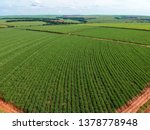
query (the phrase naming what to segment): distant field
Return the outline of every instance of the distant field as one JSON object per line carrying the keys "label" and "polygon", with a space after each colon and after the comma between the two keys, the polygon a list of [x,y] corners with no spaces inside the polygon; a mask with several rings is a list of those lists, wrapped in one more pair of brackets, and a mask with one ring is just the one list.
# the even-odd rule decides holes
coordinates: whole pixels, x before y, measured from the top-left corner
{"label": "distant field", "polygon": [[2,24],[6,22],[6,20],[4,20],[0,19],[0,24]]}
{"label": "distant field", "polygon": [[102,38],[110,39],[119,40],[133,42],[141,44],[150,45],[150,31],[143,31],[123,29],[112,28],[98,27],[94,27],[96,28],[91,28],[87,30],[84,30],[78,33],[78,34],[82,35],[95,37]]}
{"label": "distant field", "polygon": [[85,24],[88,26],[98,26],[111,27],[124,28],[139,29],[150,30],[150,23],[94,23],[92,24]]}
{"label": "distant field", "polygon": [[[25,112],[115,112],[115,110],[125,104],[131,99],[140,93],[145,88],[147,83],[150,82],[150,48],[131,44],[121,44],[114,41],[98,40],[82,36],[76,36],[65,34],[64,35],[51,33],[21,30],[10,28],[12,29],[5,28],[7,29],[0,29],[0,94],[6,101],[10,102]],[[41,28],[55,31],[72,32],[79,34],[88,36],[114,38],[124,40],[131,40],[145,44],[149,44],[149,32],[132,30],[114,29],[77,25],[67,26],[46,26]],[[39,29],[42,27],[32,27]]]}
{"label": "distant field", "polygon": [[78,25],[74,24],[76,25],[56,25],[42,26],[27,27],[24,28],[24,27],[21,29],[29,29],[42,30],[51,31],[58,32],[69,33],[74,32],[78,32],[89,29],[90,28],[94,28],[89,26],[85,26],[82,24],[76,24]]}
{"label": "distant field", "polygon": [[149,23],[150,21],[150,17],[148,16],[123,16],[119,15],[121,16],[117,15],[92,15],[90,16],[83,16],[86,18],[92,18],[94,19],[89,19],[87,20],[89,24],[90,23],[111,23],[109,24],[114,23],[134,23],[132,24],[136,23],[134,24],[139,23]]}
{"label": "distant field", "polygon": [[[91,17],[89,18],[94,18],[92,19],[88,19],[88,23],[113,23],[119,21],[113,17],[115,16],[89,16]],[[90,17],[88,16],[86,16],[88,17]]]}
{"label": "distant field", "polygon": [[0,25],[0,28],[6,28],[8,26],[4,25]]}
{"label": "distant field", "polygon": [[[136,30],[113,28],[98,27],[96,23],[95,26],[87,26],[83,24],[79,24],[81,25],[68,25],[50,26],[42,26],[26,27],[29,29],[39,30],[43,30],[57,32],[70,33],[93,37],[98,38],[112,39],[117,40],[132,42],[134,42],[138,44],[141,44],[150,45],[150,31]],[[25,27],[24,29],[26,29]]]}
{"label": "distant field", "polygon": [[44,22],[37,22],[35,21],[31,22],[33,21],[29,22],[7,22],[4,20],[0,20],[0,26],[24,26],[37,25],[42,25],[46,23]]}

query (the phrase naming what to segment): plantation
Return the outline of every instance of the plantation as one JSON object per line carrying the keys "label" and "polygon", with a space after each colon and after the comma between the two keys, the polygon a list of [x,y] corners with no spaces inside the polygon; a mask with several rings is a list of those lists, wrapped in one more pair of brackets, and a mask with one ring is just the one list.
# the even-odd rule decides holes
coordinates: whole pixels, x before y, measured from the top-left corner
{"label": "plantation", "polygon": [[102,27],[107,27],[122,28],[137,29],[140,30],[150,30],[150,23],[96,23],[90,24],[90,23],[85,25],[90,26],[95,26],[99,27],[97,26]]}
{"label": "plantation", "polygon": [[150,109],[150,100],[144,104],[139,110],[138,112],[140,113],[141,112],[145,112],[149,107]]}
{"label": "plantation", "polygon": [[31,26],[37,26],[38,25],[39,26],[47,23],[44,22],[36,21],[31,22],[33,21],[27,22],[29,21],[17,22],[7,22],[4,20],[0,20],[0,26],[13,26],[17,27],[24,26],[22,27]]}
{"label": "plantation", "polygon": [[150,45],[150,31],[146,31],[125,29],[108,28],[102,27],[95,27],[97,28],[92,28],[87,31],[83,31],[79,33],[79,34],[87,36],[97,37],[102,38],[111,39],[124,41],[133,42],[141,44]]}
{"label": "plantation", "polygon": [[66,25],[68,26],[64,25],[59,25],[55,26],[57,25],[45,26],[36,26],[32,27],[34,26],[30,27],[19,27],[19,29],[30,29],[33,30],[31,29],[36,30],[51,31],[55,32],[68,33],[79,32],[84,30],[88,30],[90,28],[94,28],[90,26],[86,26],[83,24],[79,24],[77,25]]}
{"label": "plantation", "polygon": [[150,31],[139,30],[125,29],[114,28],[100,27],[94,26],[76,25],[71,25],[65,26],[60,25],[58,26],[36,26],[32,27],[22,28],[20,29],[27,29],[40,31],[40,30],[44,31],[57,32],[66,33],[70,33],[76,35],[86,36],[96,38],[104,38],[109,40],[113,40],[117,41],[117,40],[129,42],[134,42],[135,44],[139,44],[150,45]]}
{"label": "plantation", "polygon": [[2,25],[0,25],[0,28],[6,28],[8,26]]}
{"label": "plantation", "polygon": [[[25,112],[114,112],[119,108],[125,104],[131,99],[139,94],[145,88],[147,83],[150,82],[150,48],[145,46],[141,46],[133,44],[122,44],[115,41],[111,41],[94,39],[92,37],[108,38],[135,42],[142,44],[149,45],[149,40],[150,32],[143,31],[119,29],[95,27],[80,25],[69,25],[65,26],[60,25],[56,26],[39,26],[23,28],[9,28],[0,29],[0,95],[5,101],[13,104]],[[38,30],[45,30],[57,32],[63,32],[67,34],[60,34],[43,32],[28,30],[22,30],[28,28]],[[78,35],[69,35],[69,33],[73,33]]]}

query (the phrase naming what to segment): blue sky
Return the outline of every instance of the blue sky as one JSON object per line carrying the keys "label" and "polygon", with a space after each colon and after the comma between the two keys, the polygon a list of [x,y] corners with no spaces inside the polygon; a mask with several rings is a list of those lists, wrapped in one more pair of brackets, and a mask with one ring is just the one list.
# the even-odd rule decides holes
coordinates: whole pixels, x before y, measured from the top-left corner
{"label": "blue sky", "polygon": [[51,14],[49,15],[55,14],[59,14],[57,15],[64,14],[101,14],[112,15],[110,14],[118,15],[122,14],[123,15],[150,15],[150,0],[0,0],[0,15],[30,15],[47,14]]}

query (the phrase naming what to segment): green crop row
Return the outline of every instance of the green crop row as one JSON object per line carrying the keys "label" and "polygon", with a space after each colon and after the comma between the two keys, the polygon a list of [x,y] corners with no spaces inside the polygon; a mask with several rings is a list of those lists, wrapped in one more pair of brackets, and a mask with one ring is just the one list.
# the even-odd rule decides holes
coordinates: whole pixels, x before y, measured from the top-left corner
{"label": "green crop row", "polygon": [[5,26],[5,27],[9,26],[22,27],[26,27],[35,26],[39,26],[45,24],[45,22],[37,21],[32,21],[26,22],[28,21],[16,22],[7,22],[4,20],[0,20],[0,26]]}
{"label": "green crop row", "polygon": [[141,44],[150,45],[150,31],[135,30],[125,29],[110,28],[100,27],[95,27],[91,28],[87,30],[80,32],[78,34],[86,36],[90,36],[100,38],[102,38],[116,40],[131,42],[136,42],[134,43]]}
{"label": "green crop row", "polygon": [[113,28],[103,27],[86,25],[82,24],[84,25],[71,25],[65,26],[67,25],[51,26],[36,26],[21,28],[23,29],[40,30],[54,32],[58,32],[70,34],[85,36],[87,36],[95,38],[102,38],[110,40],[117,40],[121,41],[132,42],[138,44],[150,45],[150,31],[139,30],[125,29]]}
{"label": "green crop row", "polygon": [[150,24],[148,23],[89,23],[85,25],[90,26],[102,27],[100,26],[105,27],[111,27],[122,28],[133,29],[146,30],[150,30]]}
{"label": "green crop row", "polygon": [[115,110],[123,105],[142,91],[146,83],[150,81],[150,53],[149,48],[133,45],[121,44],[113,42],[94,40],[94,39],[75,36],[51,34],[42,32],[36,32],[12,29],[1,29],[0,34],[0,92],[5,100],[12,103],[25,112],[115,112]]}
{"label": "green crop row", "polygon": [[150,100],[148,100],[143,106],[142,105],[138,111],[140,113],[145,112],[147,108],[148,109],[150,106]]}
{"label": "green crop row", "polygon": [[94,28],[91,26],[84,26],[84,24],[76,24],[78,25],[74,24],[76,25],[55,25],[43,26],[39,26],[25,27],[18,27],[21,29],[31,29],[38,30],[51,31],[56,32],[69,33],[78,32],[89,29],[90,28]]}

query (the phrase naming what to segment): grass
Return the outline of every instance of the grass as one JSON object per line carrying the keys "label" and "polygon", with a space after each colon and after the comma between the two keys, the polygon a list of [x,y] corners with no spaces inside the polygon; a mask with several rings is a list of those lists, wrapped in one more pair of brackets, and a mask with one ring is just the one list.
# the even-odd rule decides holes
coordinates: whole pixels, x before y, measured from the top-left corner
{"label": "grass", "polygon": [[139,113],[143,113],[150,105],[150,100],[147,102],[141,107],[140,108],[138,111]]}
{"label": "grass", "polygon": [[42,22],[38,21],[40,22],[36,21],[22,22],[7,22],[4,20],[0,20],[0,26],[13,26],[17,27],[24,26],[24,27],[29,26],[33,26],[42,25],[46,23],[44,22]]}
{"label": "grass", "polygon": [[5,22],[5,20],[1,20],[0,18],[0,28],[4,28],[8,26],[4,24]]}
{"label": "grass", "polygon": [[76,25],[55,25],[45,26],[41,26],[27,27],[20,27],[23,29],[27,29],[25,28],[29,29],[42,30],[50,31],[59,32],[68,33],[75,32],[79,32],[83,30],[86,30],[90,28],[94,28],[93,27],[85,26],[82,24],[78,24]]}
{"label": "grass", "polygon": [[123,28],[138,29],[144,30],[142,29],[146,30],[150,30],[150,23],[94,23],[92,24],[85,24],[88,26],[99,26],[110,27]]}
{"label": "grass", "polygon": [[[119,107],[125,104],[129,100],[140,93],[143,89],[146,83],[149,82],[150,76],[150,53],[149,48],[137,46],[138,45],[129,45],[112,42],[96,40],[89,38],[67,35],[62,35],[54,34],[13,29],[0,29],[0,92],[2,92],[4,96],[3,98],[8,102],[10,101],[18,107],[24,110],[24,112],[114,112]],[[94,36],[94,29],[89,29],[88,33],[92,32]],[[73,31],[81,30],[81,26],[79,25],[78,29]],[[72,28],[69,25],[68,30]]]}
{"label": "grass", "polygon": [[[108,15],[99,16],[95,15],[96,16],[87,16],[87,18],[95,18],[93,19],[88,19],[88,23],[112,23],[119,22],[117,19],[116,20],[114,16],[108,16],[110,15],[106,16]],[[85,17],[86,19],[86,16]]]}
{"label": "grass", "polygon": [[6,28],[8,26],[4,25],[0,25],[0,28]]}
{"label": "grass", "polygon": [[150,45],[150,31],[136,30],[113,28],[109,28],[93,26],[86,26],[83,24],[79,25],[68,25],[50,26],[42,26],[26,27],[23,29],[29,28],[27,29],[41,30],[52,31],[56,32],[71,33],[78,34],[80,35],[93,37],[97,38],[101,38],[117,40],[130,42],[134,42],[138,44],[141,44]]}
{"label": "grass", "polygon": [[101,38],[112,39],[126,41],[138,43],[141,44],[139,43],[143,44],[150,45],[150,32],[148,31],[139,31],[135,30],[121,29],[109,28],[101,27],[97,27],[95,28],[91,28],[87,30],[82,31],[76,34],[80,34],[82,35],[96,37]]}
{"label": "grass", "polygon": [[0,109],[0,113],[3,113],[4,111]]}

